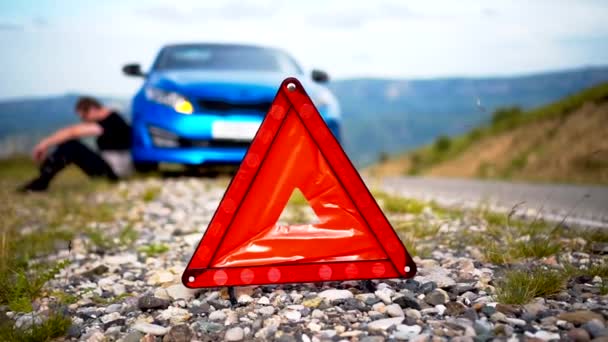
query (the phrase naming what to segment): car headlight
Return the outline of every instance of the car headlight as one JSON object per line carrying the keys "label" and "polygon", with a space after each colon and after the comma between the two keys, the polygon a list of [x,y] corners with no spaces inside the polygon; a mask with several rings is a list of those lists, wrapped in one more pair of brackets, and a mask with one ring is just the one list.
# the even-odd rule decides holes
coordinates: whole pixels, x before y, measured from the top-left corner
{"label": "car headlight", "polygon": [[192,114],[194,110],[192,103],[183,96],[177,93],[165,91],[157,88],[151,87],[147,87],[145,90],[145,94],[147,99],[154,102],[172,107],[176,112],[183,114]]}

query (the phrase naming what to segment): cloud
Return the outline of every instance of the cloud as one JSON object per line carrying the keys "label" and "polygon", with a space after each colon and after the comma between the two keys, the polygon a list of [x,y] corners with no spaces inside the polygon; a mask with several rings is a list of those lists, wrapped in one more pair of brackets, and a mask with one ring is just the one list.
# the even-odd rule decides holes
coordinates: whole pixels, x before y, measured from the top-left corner
{"label": "cloud", "polygon": [[234,1],[223,2],[221,5],[214,7],[205,7],[198,4],[194,6],[187,6],[182,3],[178,4],[164,4],[141,8],[136,9],[137,14],[156,19],[166,20],[176,22],[193,22],[203,20],[240,20],[251,19],[262,20],[276,14],[281,7],[282,2],[276,0],[264,3],[248,1]]}
{"label": "cloud", "polygon": [[373,7],[358,7],[350,6],[346,3],[332,8],[327,8],[322,11],[314,11],[308,15],[307,20],[310,24],[333,28],[341,28],[352,29],[359,28],[373,21],[402,20],[422,17],[413,11],[408,7],[402,4],[384,1],[377,1]]}
{"label": "cloud", "polygon": [[24,26],[19,24],[3,22],[0,22],[0,31],[22,31],[24,30]]}

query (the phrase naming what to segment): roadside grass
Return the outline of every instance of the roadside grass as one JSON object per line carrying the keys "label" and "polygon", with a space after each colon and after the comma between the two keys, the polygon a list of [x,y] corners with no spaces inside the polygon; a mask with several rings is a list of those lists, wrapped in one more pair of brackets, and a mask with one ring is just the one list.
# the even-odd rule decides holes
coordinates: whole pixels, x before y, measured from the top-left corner
{"label": "roadside grass", "polygon": [[5,341],[24,341],[29,342],[50,341],[65,335],[65,333],[72,324],[71,318],[59,313],[51,313],[44,321],[42,324],[33,324],[31,327],[15,328],[10,320],[0,321],[0,340]]}
{"label": "roadside grass", "polygon": [[[0,160],[0,200],[3,204],[0,209],[0,288],[0,309],[23,313],[32,312],[32,302],[42,295],[45,283],[54,278],[69,264],[68,260],[47,260],[45,256],[60,249],[69,250],[73,238],[78,234],[84,234],[101,244],[106,243],[97,232],[88,228],[91,222],[107,222],[112,220],[116,211],[112,205],[95,201],[95,192],[109,188],[110,184],[102,181],[92,181],[75,168],[69,168],[58,177],[51,185],[51,191],[43,194],[19,194],[15,191],[18,186],[37,174],[36,166],[26,157],[16,157],[8,159]],[[0,341],[46,341],[63,335],[71,323],[71,319],[62,313],[51,308],[41,323],[34,324],[31,328],[16,328],[11,320],[4,320],[0,324]],[[73,301],[70,294],[61,295],[54,293],[60,304],[67,304]]]}
{"label": "roadside grass", "polygon": [[558,293],[565,288],[567,279],[564,276],[563,272],[537,267],[527,270],[514,270],[512,269],[506,270],[496,285],[496,297],[499,302],[506,304],[525,304],[537,297],[547,297]]}
{"label": "roadside grass", "polygon": [[160,255],[165,253],[169,251],[169,246],[165,245],[167,244],[154,243],[149,245],[141,246],[137,249],[137,251],[144,254],[148,257],[152,257]]}
{"label": "roadside grass", "polygon": [[537,219],[530,221],[511,219],[507,213],[498,213],[481,209],[476,214],[486,226],[485,231],[479,232],[465,232],[466,239],[479,248],[486,261],[499,265],[508,264],[527,259],[540,259],[554,255],[559,252],[562,247],[554,226],[545,222],[541,219]]}
{"label": "roadside grass", "polygon": [[162,189],[159,187],[150,187],[146,189],[142,195],[142,200],[147,203],[153,201],[159,196]]}

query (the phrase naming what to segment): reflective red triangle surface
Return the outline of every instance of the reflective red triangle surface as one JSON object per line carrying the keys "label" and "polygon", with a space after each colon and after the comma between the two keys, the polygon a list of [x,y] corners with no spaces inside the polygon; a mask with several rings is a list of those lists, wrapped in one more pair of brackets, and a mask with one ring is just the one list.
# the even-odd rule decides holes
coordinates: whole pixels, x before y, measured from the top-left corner
{"label": "reflective red triangle surface", "polygon": [[[297,79],[288,77],[281,85],[269,112],[264,119],[250,147],[182,276],[183,283],[189,288],[367,279],[413,277],[416,271],[415,264],[388,221]],[[284,225],[276,224],[294,189],[300,190],[318,218],[318,222],[310,224]]]}

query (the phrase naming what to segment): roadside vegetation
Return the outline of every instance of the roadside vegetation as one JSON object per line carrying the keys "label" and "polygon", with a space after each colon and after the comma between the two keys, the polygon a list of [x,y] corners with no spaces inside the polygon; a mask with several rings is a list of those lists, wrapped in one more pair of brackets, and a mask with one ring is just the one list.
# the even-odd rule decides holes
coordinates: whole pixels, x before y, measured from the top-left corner
{"label": "roadside vegetation", "polygon": [[[440,136],[431,144],[410,152],[403,156],[390,157],[383,155],[379,164],[370,168],[372,174],[382,175],[398,172],[409,175],[427,174],[446,176],[512,179],[543,181],[561,181],[583,183],[608,183],[608,148],[600,138],[602,130],[608,129],[608,110],[604,108],[608,101],[608,83],[604,83],[545,106],[526,111],[516,106],[500,108],[493,113],[489,122],[462,135],[452,137]],[[564,147],[568,147],[568,153],[563,153]]]}
{"label": "roadside vegetation", "polygon": [[[538,297],[549,298],[565,290],[579,277],[600,278],[599,293],[608,294],[608,258],[597,255],[594,246],[608,242],[608,232],[601,229],[585,229],[574,227],[565,227],[562,223],[547,222],[542,219],[542,215],[527,218],[515,217],[514,212],[506,213],[493,212],[485,208],[467,209],[444,208],[434,203],[396,196],[380,191],[374,191],[373,193],[410,253],[421,258],[432,258],[432,251],[447,246],[457,254],[471,254],[476,258],[497,269],[498,276],[492,291],[498,303],[523,305]],[[571,265],[568,255],[574,252],[584,253],[593,256],[584,267]],[[449,224],[455,220],[463,220],[472,228],[467,230],[452,229]]]}
{"label": "roadside vegetation", "polygon": [[[70,250],[72,241],[75,236],[84,236],[91,244],[91,248],[110,248],[112,244],[110,238],[103,235],[100,231],[89,226],[90,222],[103,223],[114,219],[115,209],[111,204],[96,202],[94,193],[112,186],[104,182],[87,180],[77,169],[69,169],[52,184],[53,190],[46,194],[18,194],[14,191],[18,185],[35,175],[34,165],[25,157],[0,160],[0,200],[3,204],[0,208],[0,286],[0,307],[5,307],[0,312],[0,316],[5,315],[4,310],[25,313],[31,312],[41,296],[51,296],[56,299],[45,318],[32,318],[32,326],[15,327],[11,319],[0,319],[0,341],[43,341],[64,335],[71,324],[71,319],[63,314],[62,307],[71,303],[74,296],[64,293],[48,293],[44,286],[46,282],[58,276],[70,263],[69,257],[62,259],[52,259],[45,257],[58,250]],[[127,241],[133,240],[132,233],[125,231],[121,238]]]}

